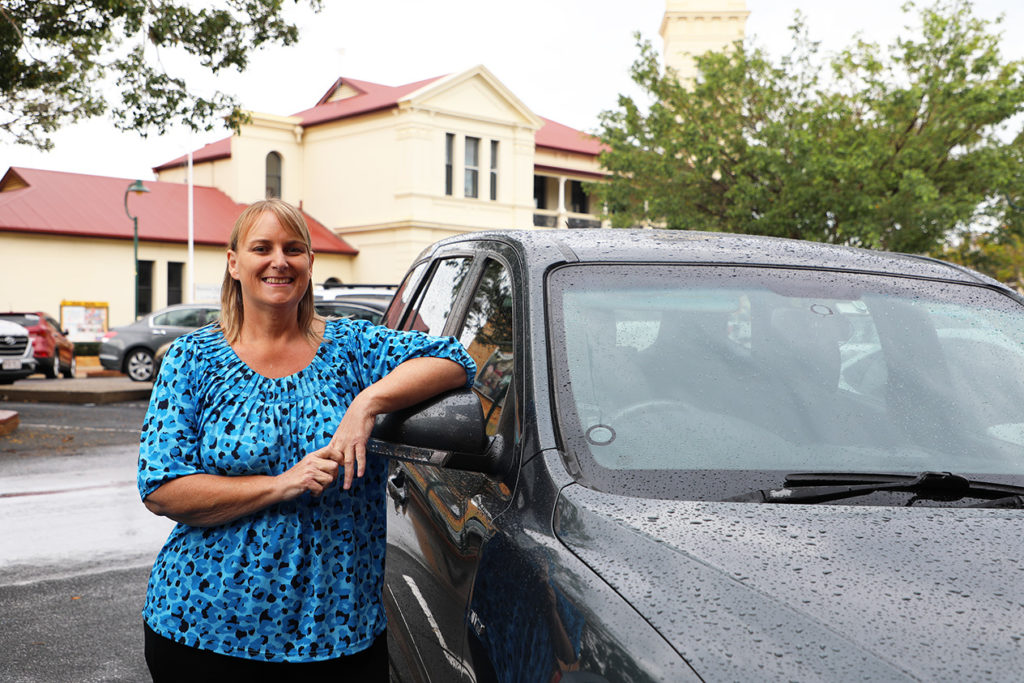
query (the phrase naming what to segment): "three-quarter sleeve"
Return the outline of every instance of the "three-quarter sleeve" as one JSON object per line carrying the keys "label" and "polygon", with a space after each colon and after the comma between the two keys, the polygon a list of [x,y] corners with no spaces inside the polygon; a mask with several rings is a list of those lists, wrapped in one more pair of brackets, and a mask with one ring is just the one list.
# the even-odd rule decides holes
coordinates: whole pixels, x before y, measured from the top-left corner
{"label": "three-quarter sleeve", "polygon": [[453,337],[438,337],[415,331],[398,331],[370,324],[364,321],[352,321],[352,329],[360,345],[360,356],[358,360],[364,386],[368,386],[381,379],[405,361],[420,357],[435,357],[451,360],[463,366],[467,375],[466,387],[472,386],[476,371],[475,363],[460,343]]}
{"label": "three-quarter sleeve", "polygon": [[200,472],[198,420],[196,405],[196,383],[192,377],[191,356],[188,338],[182,337],[175,341],[167,352],[151,394],[151,398],[141,431],[137,478],[139,493],[143,499],[164,483],[176,478]]}

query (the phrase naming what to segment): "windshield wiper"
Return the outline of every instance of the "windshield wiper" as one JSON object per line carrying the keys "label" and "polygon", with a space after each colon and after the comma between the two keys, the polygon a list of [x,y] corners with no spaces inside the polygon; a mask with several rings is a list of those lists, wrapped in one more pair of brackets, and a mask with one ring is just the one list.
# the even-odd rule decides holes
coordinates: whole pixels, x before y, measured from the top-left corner
{"label": "windshield wiper", "polygon": [[1018,507],[1024,499],[1024,487],[969,479],[949,472],[925,472],[915,475],[825,472],[821,473],[794,473],[786,476],[784,487],[780,489],[756,491],[727,499],[731,502],[792,503],[822,503],[867,495],[881,491],[896,491],[915,493],[908,505],[919,499],[953,501],[965,498],[982,498],[988,502],[970,507]]}

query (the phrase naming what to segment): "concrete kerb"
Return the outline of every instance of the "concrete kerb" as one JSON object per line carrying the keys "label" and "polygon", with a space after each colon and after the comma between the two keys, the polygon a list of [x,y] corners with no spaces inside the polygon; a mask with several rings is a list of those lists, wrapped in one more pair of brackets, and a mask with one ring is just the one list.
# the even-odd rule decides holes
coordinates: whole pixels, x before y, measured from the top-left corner
{"label": "concrete kerb", "polygon": [[0,409],[0,436],[4,436],[13,432],[19,426],[20,420],[18,413],[14,411]]}
{"label": "concrete kerb", "polygon": [[117,377],[89,377],[69,379],[38,379],[34,377],[17,381],[10,385],[0,385],[0,401],[16,401],[85,404],[90,403],[98,404],[131,401],[148,400],[152,389],[152,382],[135,382],[122,375]]}

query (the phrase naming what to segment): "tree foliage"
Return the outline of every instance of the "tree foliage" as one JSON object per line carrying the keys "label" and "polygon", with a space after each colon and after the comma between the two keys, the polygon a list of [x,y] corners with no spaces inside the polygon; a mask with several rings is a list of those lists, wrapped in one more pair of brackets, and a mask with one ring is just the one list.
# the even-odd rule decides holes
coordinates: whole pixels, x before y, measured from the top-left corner
{"label": "tree foliage", "polygon": [[[172,123],[182,123],[194,130],[209,130],[222,115],[234,130],[246,118],[233,96],[218,91],[206,96],[192,92],[184,78],[166,73],[160,61],[161,54],[181,51],[215,74],[227,69],[245,70],[251,51],[267,44],[293,45],[298,37],[298,29],[282,17],[284,0],[221,0],[199,3],[182,0],[0,0],[0,130],[8,140],[48,150],[52,145],[49,135],[62,126],[111,111],[116,127],[145,134],[152,130],[162,134]],[[109,103],[104,89],[117,91]],[[306,0],[317,11],[321,0]]]}
{"label": "tree foliage", "polygon": [[[1024,137],[1012,118],[1024,111],[1024,62],[1003,60],[994,23],[973,16],[967,0],[942,0],[919,11],[917,36],[899,38],[885,50],[863,39],[826,60],[798,14],[793,26],[793,52],[775,61],[760,49],[737,43],[732,50],[697,57],[699,76],[694,84],[681,84],[673,70],[663,71],[651,43],[638,39],[640,55],[632,67],[632,77],[651,100],[647,108],[622,95],[615,110],[602,113],[599,135],[607,147],[600,160],[611,175],[609,182],[592,185],[591,192],[610,209],[614,226],[651,222],[669,227],[773,235],[911,252],[936,252],[951,233],[985,217],[999,219],[1009,208],[1000,198],[1024,195],[1020,167]],[[902,8],[907,16],[917,9],[911,1]]]}

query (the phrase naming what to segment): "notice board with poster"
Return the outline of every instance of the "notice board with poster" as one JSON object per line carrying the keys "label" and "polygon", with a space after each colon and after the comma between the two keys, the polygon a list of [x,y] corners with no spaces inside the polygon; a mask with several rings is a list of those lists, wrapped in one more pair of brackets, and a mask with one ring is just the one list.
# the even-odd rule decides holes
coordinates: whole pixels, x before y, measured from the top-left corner
{"label": "notice board with poster", "polygon": [[96,342],[101,340],[108,327],[108,321],[109,307],[107,302],[61,301],[61,325],[68,332],[67,337],[74,342]]}

